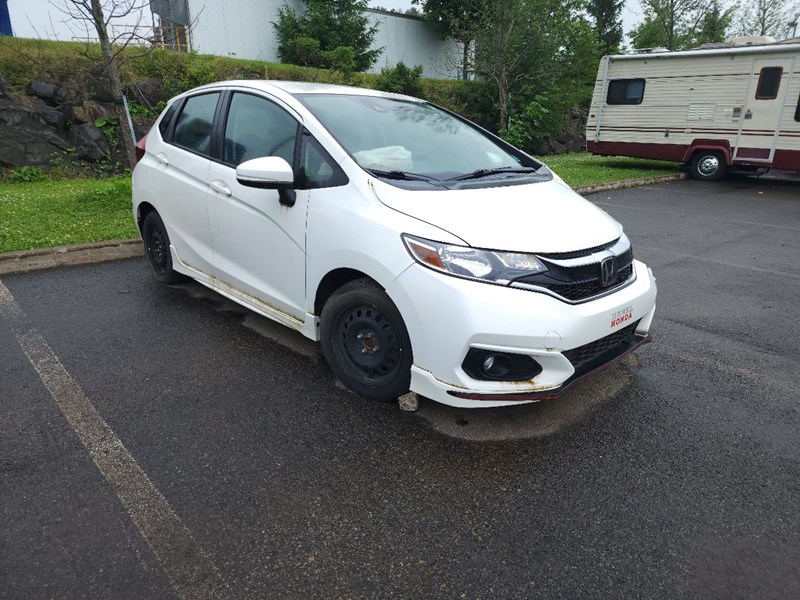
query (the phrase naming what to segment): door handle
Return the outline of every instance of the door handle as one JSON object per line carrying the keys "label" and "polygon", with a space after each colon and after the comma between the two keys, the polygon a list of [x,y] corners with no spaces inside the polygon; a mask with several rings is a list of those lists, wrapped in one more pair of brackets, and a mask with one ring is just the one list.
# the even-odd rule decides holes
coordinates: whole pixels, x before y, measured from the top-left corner
{"label": "door handle", "polygon": [[167,155],[162,152],[160,152],[155,155],[159,163],[165,165],[163,166],[167,166],[169,165],[169,161]]}
{"label": "door handle", "polygon": [[227,196],[231,196],[232,193],[229,187],[223,182],[219,180],[215,180],[209,184],[211,188],[221,194]]}

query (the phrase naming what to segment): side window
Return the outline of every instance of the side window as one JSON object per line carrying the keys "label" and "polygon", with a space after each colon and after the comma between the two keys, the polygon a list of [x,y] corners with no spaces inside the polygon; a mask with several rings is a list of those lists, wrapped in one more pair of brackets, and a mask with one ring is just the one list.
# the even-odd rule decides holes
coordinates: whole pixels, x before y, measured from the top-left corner
{"label": "side window", "polygon": [[234,166],[254,158],[269,156],[278,156],[284,159],[293,166],[298,125],[297,120],[284,110],[272,102],[260,97],[244,93],[234,93],[231,100],[225,130],[223,157],[224,162]]}
{"label": "side window", "polygon": [[637,105],[642,103],[645,86],[645,79],[621,79],[613,80],[609,82],[607,98],[607,104],[611,105],[620,104],[626,104]]}
{"label": "side window", "polygon": [[765,67],[761,69],[755,98],[758,99],[773,99],[777,98],[783,71],[783,67]]}
{"label": "side window", "polygon": [[800,97],[799,95],[796,110],[794,115],[794,119],[796,122],[800,122]]}
{"label": "side window", "polygon": [[303,146],[301,160],[301,169],[299,179],[301,189],[315,189],[340,186],[349,183],[347,176],[323,148],[318,141],[309,135],[303,137]]}
{"label": "side window", "polygon": [[177,101],[172,103],[166,111],[166,113],[160,121],[158,126],[160,132],[163,139],[166,139],[168,130],[171,123],[177,111],[177,108],[181,101]]}
{"label": "side window", "polygon": [[188,98],[177,120],[172,142],[177,145],[197,153],[208,155],[210,146],[212,125],[218,99],[220,93],[211,93]]}

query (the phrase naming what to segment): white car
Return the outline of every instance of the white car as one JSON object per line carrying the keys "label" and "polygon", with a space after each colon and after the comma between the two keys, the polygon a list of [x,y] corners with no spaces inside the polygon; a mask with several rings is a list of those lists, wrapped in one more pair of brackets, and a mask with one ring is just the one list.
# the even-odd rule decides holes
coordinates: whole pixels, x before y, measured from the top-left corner
{"label": "white car", "polygon": [[574,192],[542,163],[455,114],[416,98],[349,87],[290,82],[228,81],[197,88],[173,99],[138,149],[140,159],[133,172],[133,210],[156,281],[170,284],[185,275],[254,311],[319,341],[333,373],[353,391],[375,400],[390,400],[410,391],[443,403],[463,407],[489,407],[530,402],[558,395],[573,382],[645,343],[655,309],[656,287],[652,272],[635,258],[619,223]]}

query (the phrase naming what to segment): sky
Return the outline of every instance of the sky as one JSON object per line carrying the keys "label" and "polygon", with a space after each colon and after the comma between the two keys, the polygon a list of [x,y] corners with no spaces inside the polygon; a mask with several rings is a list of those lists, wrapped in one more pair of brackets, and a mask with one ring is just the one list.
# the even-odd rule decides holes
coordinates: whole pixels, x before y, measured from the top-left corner
{"label": "sky", "polygon": [[[63,23],[65,16],[55,7],[64,5],[64,0],[7,0],[14,34],[19,37],[68,40],[85,37],[96,37],[92,31],[87,35],[84,27],[69,27]],[[637,0],[626,0],[626,5],[623,11],[623,25],[626,32],[630,30],[636,22],[640,20],[641,11]],[[389,9],[406,10],[412,6],[411,0],[370,0],[370,5],[383,7]],[[149,11],[144,11],[143,22],[148,25],[152,23]],[[130,17],[124,20],[128,23],[136,23],[135,19]]]}

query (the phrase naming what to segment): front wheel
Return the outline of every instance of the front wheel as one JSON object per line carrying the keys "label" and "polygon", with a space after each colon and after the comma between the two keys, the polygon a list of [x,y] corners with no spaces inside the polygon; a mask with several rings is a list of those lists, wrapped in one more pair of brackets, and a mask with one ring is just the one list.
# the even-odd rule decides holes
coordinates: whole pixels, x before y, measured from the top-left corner
{"label": "front wheel", "polygon": [[379,401],[391,401],[408,392],[410,383],[410,370],[413,362],[410,339],[401,315],[392,301],[378,285],[368,279],[359,279],[343,285],[326,303],[321,314],[321,340],[323,352],[332,371],[348,388],[365,397]]}
{"label": "front wheel", "polygon": [[152,211],[146,215],[142,228],[142,236],[145,247],[145,251],[154,279],[160,283],[171,284],[182,280],[183,276],[173,270],[169,236],[162,220],[156,211]]}
{"label": "front wheel", "polygon": [[718,181],[724,177],[728,169],[725,159],[722,153],[717,151],[698,151],[692,158],[690,165],[690,171],[691,175],[694,179],[706,181]]}

